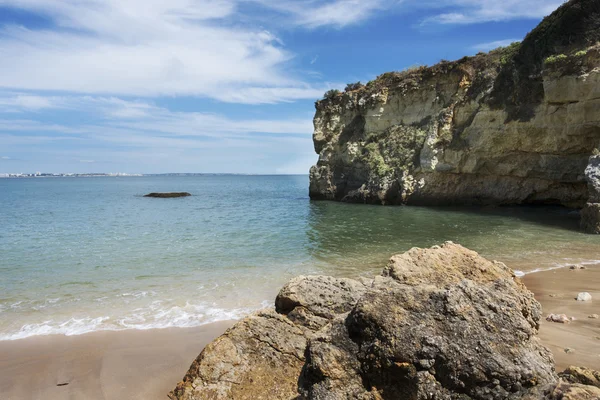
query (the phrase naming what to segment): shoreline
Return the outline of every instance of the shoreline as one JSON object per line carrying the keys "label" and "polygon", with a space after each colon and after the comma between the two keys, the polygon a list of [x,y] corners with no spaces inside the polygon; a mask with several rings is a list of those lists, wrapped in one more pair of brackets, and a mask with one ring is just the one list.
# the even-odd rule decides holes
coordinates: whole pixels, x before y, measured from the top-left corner
{"label": "shoreline", "polygon": [[[175,328],[140,330],[100,331],[71,336],[57,335],[36,336],[22,339],[0,341],[0,391],[7,400],[28,398],[50,400],[71,398],[109,399],[116,398],[139,399],[167,399],[166,395],[182,379],[192,362],[207,344],[219,336],[237,321],[232,320],[207,324],[192,328]],[[600,268],[592,267],[582,270],[572,270],[563,268],[540,271],[527,274],[520,278],[542,305],[543,313],[539,335],[540,341],[554,353],[557,373],[572,365],[600,369],[600,319],[592,319],[587,316],[600,312],[600,308],[592,302],[579,302],[574,299],[580,291],[588,291],[594,299],[600,299]],[[566,324],[547,322],[544,317],[551,313],[563,313],[576,318],[573,322]]]}

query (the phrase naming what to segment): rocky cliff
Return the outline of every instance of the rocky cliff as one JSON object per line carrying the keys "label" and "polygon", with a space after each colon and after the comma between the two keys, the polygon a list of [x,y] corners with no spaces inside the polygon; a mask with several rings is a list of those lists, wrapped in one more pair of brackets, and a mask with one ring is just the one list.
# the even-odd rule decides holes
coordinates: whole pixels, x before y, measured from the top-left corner
{"label": "rocky cliff", "polygon": [[571,0],[549,16],[519,44],[455,61],[401,72],[386,73],[364,86],[352,85],[343,93],[332,92],[316,104],[313,139],[320,160],[310,171],[310,198],[364,203],[441,205],[452,204],[556,204],[581,208],[590,200],[583,213],[582,226],[589,231],[600,233],[600,200],[591,198],[585,171],[594,150],[600,145],[600,2],[596,0]]}
{"label": "rocky cliff", "polygon": [[294,278],[280,291],[275,303],[275,311],[263,311],[245,318],[204,349],[192,365],[184,378],[170,394],[170,399],[187,400],[214,399],[405,399],[409,400],[448,399],[464,400],[471,399],[600,399],[600,373],[577,368],[569,369],[562,378],[555,374],[553,356],[537,339],[541,312],[540,305],[504,264],[486,260],[474,252],[450,242],[430,249],[414,249],[393,257],[381,275],[372,280],[361,281],[320,276]]}

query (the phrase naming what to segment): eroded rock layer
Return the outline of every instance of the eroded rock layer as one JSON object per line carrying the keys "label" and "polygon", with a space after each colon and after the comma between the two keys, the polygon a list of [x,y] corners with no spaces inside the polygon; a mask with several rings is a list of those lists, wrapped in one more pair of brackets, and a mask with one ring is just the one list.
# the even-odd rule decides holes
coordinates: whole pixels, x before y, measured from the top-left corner
{"label": "eroded rock layer", "polygon": [[598,398],[600,391],[595,385],[599,374],[590,370],[571,369],[562,381],[555,374],[552,355],[539,341],[537,335],[541,313],[540,305],[504,264],[486,260],[474,252],[450,242],[430,249],[414,249],[392,258],[382,274],[373,280],[356,280],[317,276],[295,278],[282,289],[276,299],[276,310],[260,312],[244,319],[203,350],[170,397],[178,400],[221,399],[519,399]]}
{"label": "eroded rock layer", "polygon": [[400,73],[386,73],[364,86],[352,86],[344,93],[332,94],[317,103],[314,121],[314,144],[320,160],[311,170],[310,195],[312,199],[321,199],[382,204],[556,204],[581,208],[588,200],[589,192],[584,172],[594,148],[600,147],[600,27],[600,3],[596,0],[571,0],[546,19],[519,44],[454,62],[443,62],[430,68],[420,67]]}

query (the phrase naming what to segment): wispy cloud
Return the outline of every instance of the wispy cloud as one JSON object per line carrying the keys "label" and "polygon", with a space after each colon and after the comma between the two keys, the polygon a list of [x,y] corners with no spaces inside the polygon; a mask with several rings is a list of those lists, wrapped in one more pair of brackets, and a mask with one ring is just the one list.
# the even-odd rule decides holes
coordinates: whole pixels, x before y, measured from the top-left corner
{"label": "wispy cloud", "polygon": [[[327,88],[325,83],[311,83],[309,77],[297,76],[288,65],[295,57],[275,34],[256,25],[241,23],[251,17],[241,17],[240,3],[260,4],[268,13],[275,13],[288,19],[291,26],[313,29],[329,26],[342,28],[365,21],[385,11],[417,7],[452,11],[435,14],[423,23],[463,24],[524,18],[538,18],[552,12],[562,0],[445,0],[439,1],[393,0],[161,0],[0,0],[0,5],[18,8],[45,15],[55,25],[41,29],[17,25],[5,25],[0,28],[0,87],[31,91],[56,91],[87,94],[149,97],[170,96],[195,96],[212,98],[224,102],[254,104],[273,103],[317,98]],[[13,99],[32,110],[54,107],[34,96]],[[138,117],[143,110],[132,109],[122,111]]]}
{"label": "wispy cloud", "polygon": [[[148,138],[153,135],[176,137],[184,136],[198,138],[246,138],[249,134],[286,135],[297,135],[309,138],[312,131],[312,123],[310,115],[303,119],[294,118],[256,119],[232,119],[217,113],[195,112],[179,112],[138,100],[125,100],[113,97],[72,96],[50,97],[48,102],[57,101],[65,108],[80,115],[88,115],[90,121],[97,121],[92,124],[63,125],[32,119],[0,119],[0,131],[12,133],[17,132],[56,133],[71,135],[75,138],[97,133],[112,132],[121,133],[125,131]],[[0,113],[4,110],[0,101]]]}
{"label": "wispy cloud", "polygon": [[473,50],[482,51],[488,51],[501,47],[505,47],[515,42],[519,42],[521,40],[519,39],[503,39],[505,40],[501,40],[484,43],[477,44],[473,46],[472,47]]}
{"label": "wispy cloud", "polygon": [[22,90],[46,90],[98,94],[110,94],[139,96],[186,95],[208,97],[228,102],[253,103],[257,104],[314,97],[317,90],[298,77],[293,76],[285,67],[294,56],[282,47],[278,38],[264,29],[233,24],[236,19],[236,5],[233,1],[197,0],[172,0],[168,1],[118,0],[95,1],[65,0],[0,0],[0,5],[22,8],[47,15],[57,25],[52,29],[33,29],[22,26],[4,26],[0,32],[0,51],[3,61],[0,65],[0,87]]}
{"label": "wispy cloud", "polygon": [[292,24],[309,28],[316,28],[326,26],[332,26],[341,28],[367,20],[373,16],[379,11],[394,7],[399,1],[369,0],[250,0],[276,11],[287,17]]}
{"label": "wispy cloud", "polygon": [[565,0],[506,0],[502,1],[492,0],[443,0],[430,3],[426,1],[423,5],[450,9],[453,11],[441,13],[427,18],[423,21],[423,24],[439,23],[440,24],[470,24],[496,21],[506,21],[518,19],[534,19],[541,18],[551,13],[562,4]]}

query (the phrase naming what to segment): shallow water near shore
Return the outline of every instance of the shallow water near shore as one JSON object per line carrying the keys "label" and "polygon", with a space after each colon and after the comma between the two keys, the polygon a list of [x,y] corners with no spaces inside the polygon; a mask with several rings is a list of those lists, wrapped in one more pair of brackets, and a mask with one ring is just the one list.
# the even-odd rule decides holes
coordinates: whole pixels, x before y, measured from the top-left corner
{"label": "shallow water near shore", "polygon": [[[579,233],[577,213],[563,208],[502,207],[477,209],[373,206],[308,201],[308,176],[205,176],[171,177],[0,179],[0,341],[49,334],[78,334],[100,330],[142,329],[196,326],[215,321],[238,318],[256,309],[271,305],[279,288],[291,277],[302,274],[324,274],[340,276],[373,275],[379,273],[390,256],[416,246],[426,247],[452,240],[526,273],[578,263],[600,264],[600,237]],[[153,199],[141,197],[146,193],[159,191],[188,191],[193,197],[173,199]]]}

